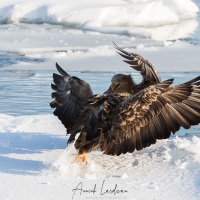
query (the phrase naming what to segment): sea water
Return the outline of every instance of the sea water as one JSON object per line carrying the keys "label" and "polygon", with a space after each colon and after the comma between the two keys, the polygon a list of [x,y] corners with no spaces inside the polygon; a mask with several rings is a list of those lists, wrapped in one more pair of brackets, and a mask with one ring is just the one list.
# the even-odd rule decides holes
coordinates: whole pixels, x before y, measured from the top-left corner
{"label": "sea water", "polygon": [[[0,76],[0,101],[1,113],[15,116],[24,115],[47,114],[51,114],[54,110],[50,108],[49,104],[52,100],[51,95],[52,90],[51,85],[53,82],[52,73],[59,73],[55,70],[56,71],[13,71],[9,70],[7,71],[1,71]],[[84,80],[90,84],[94,94],[101,94],[107,90],[111,82],[111,77],[117,73],[113,72],[70,72],[70,75],[79,77]],[[183,72],[172,73],[168,72],[169,73],[159,73],[163,81],[171,78],[175,78],[173,86],[193,79],[200,74],[196,72],[187,73]],[[130,73],[137,84],[141,81],[141,75],[138,73]]]}

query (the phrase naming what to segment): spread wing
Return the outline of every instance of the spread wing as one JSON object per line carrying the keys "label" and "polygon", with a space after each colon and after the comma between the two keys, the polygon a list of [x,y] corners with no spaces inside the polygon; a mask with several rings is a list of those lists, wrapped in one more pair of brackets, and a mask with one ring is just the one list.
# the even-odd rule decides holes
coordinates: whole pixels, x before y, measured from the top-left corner
{"label": "spread wing", "polygon": [[161,82],[161,80],[153,65],[147,60],[145,59],[141,56],[137,54],[128,52],[119,47],[114,43],[115,47],[119,52],[117,53],[119,54],[127,60],[125,60],[123,61],[131,65],[129,66],[138,71],[139,71],[143,78],[142,82],[140,85],[141,88],[145,88],[145,86],[150,86],[148,85],[156,84]]}
{"label": "spread wing", "polygon": [[[105,154],[114,155],[119,155],[122,153],[132,152],[135,150],[140,150],[155,143],[157,139],[162,139],[169,138],[171,134],[177,132],[182,127],[187,129],[191,127],[191,125],[197,125],[200,121],[200,77],[196,78],[183,84],[173,87],[169,87],[173,80],[173,79],[162,82],[156,85],[151,86],[143,90],[124,102],[120,103],[116,109],[112,123],[107,133],[102,132],[100,139],[100,148]],[[102,112],[102,115],[111,116],[111,111],[109,112],[104,107],[105,112]]]}
{"label": "spread wing", "polygon": [[83,109],[83,102],[85,102],[90,98],[94,95],[93,94],[90,85],[84,81],[74,76],[71,76],[68,74],[56,63],[56,67],[60,75],[54,73],[53,76],[53,82],[55,83],[50,85],[55,92],[52,93],[52,98],[56,99],[50,103],[51,108],[55,108],[54,115],[57,116],[68,130],[69,133],[72,127],[75,120],[79,117],[81,112]]}

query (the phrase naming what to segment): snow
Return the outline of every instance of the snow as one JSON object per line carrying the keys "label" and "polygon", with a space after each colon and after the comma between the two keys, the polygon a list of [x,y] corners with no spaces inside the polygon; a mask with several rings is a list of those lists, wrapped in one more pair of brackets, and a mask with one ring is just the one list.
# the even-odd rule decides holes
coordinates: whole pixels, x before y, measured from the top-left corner
{"label": "snow", "polygon": [[44,23],[72,25],[83,25],[92,27],[121,26],[143,26],[147,27],[152,26],[159,26],[165,24],[170,24],[177,23],[181,21],[196,18],[199,10],[197,6],[190,0],[157,0],[159,1],[151,0],[136,0],[128,1],[116,0],[118,1],[110,0],[105,0],[101,1],[93,0],[86,0],[83,2],[68,0],[64,2],[60,0],[56,1],[50,0],[45,0],[42,2],[38,0],[31,2],[16,0],[3,0],[0,4],[1,13],[0,18],[1,23],[17,23],[21,22],[30,23]]}
{"label": "snow", "polygon": [[[98,199],[146,199],[165,200],[190,199],[195,200],[200,199],[200,125],[184,132],[183,130],[168,139],[159,141],[154,145],[140,151],[115,157],[103,155],[98,149],[88,154],[89,163],[85,165],[73,163],[76,151],[72,143],[66,150],[67,141],[66,130],[58,119],[54,116],[48,105],[50,100],[52,73],[56,71],[55,61],[71,74],[88,81],[95,93],[104,92],[109,85],[111,77],[117,72],[132,73],[136,81],[142,79],[128,65],[124,63],[113,47],[112,41],[128,51],[140,54],[149,60],[161,74],[163,79],[174,77],[177,83],[182,83],[199,75],[200,66],[199,9],[200,1],[182,0],[88,0],[81,1],[73,0],[37,0],[33,1],[19,0],[0,0],[0,108],[0,177],[1,181],[0,194],[0,200],[41,200]],[[123,193],[105,192],[114,190],[116,186]],[[86,192],[74,191],[81,186]]]}
{"label": "snow", "polygon": [[[112,41],[129,51],[140,54],[152,62],[158,71],[200,71],[199,65],[200,61],[199,54],[200,46],[198,45],[192,44],[180,39],[171,40],[173,35],[176,38],[182,38],[182,35],[177,36],[176,27],[173,32],[170,32],[170,37],[168,40],[158,41],[153,40],[150,38],[135,34],[131,36],[131,41],[129,35],[118,35],[119,30],[111,34],[95,32],[83,32],[82,30],[70,29],[66,29],[60,26],[44,24],[42,25],[35,25],[25,24],[15,25],[12,24],[0,26],[0,35],[1,39],[0,44],[0,56],[6,57],[5,61],[1,60],[2,64],[6,68],[0,68],[0,70],[55,70],[55,62],[57,62],[67,70],[72,71],[131,71],[131,68],[126,64],[122,62],[122,58],[115,51]],[[189,31],[189,28],[182,26],[183,30]],[[165,34],[158,32],[161,36],[165,37]],[[166,26],[162,31],[165,33]],[[185,62],[180,62],[183,58]]]}
{"label": "snow", "polygon": [[[89,163],[86,165],[81,165],[73,162],[76,151],[72,143],[66,150],[66,141],[65,130],[59,120],[52,115],[24,116],[16,117],[0,114],[0,175],[2,184],[0,188],[1,199],[13,199],[17,200],[26,199],[30,200],[33,199],[51,200],[56,199],[85,199],[89,198],[93,199],[105,197],[105,198],[146,199],[175,199],[200,199],[200,194],[199,190],[200,184],[200,137],[196,135],[184,137],[172,137],[169,139],[159,141],[155,144],[141,151],[113,157],[104,155],[98,150],[92,152],[88,154]],[[119,190],[127,190],[127,193],[121,193],[116,195],[107,193],[102,196],[101,191],[104,180],[103,191],[107,189],[114,189],[116,183]],[[83,185],[83,189],[91,191],[96,183],[96,193],[82,193],[80,196],[80,191],[73,191],[81,181]]]}
{"label": "snow", "polygon": [[[198,18],[199,8],[193,1],[189,0],[128,0],[105,0],[101,1],[93,0],[86,0],[83,2],[68,0],[64,2],[60,0],[56,1],[48,0],[41,1],[37,0],[33,2],[21,0],[2,0],[0,3],[0,55],[15,58],[7,63],[7,59],[1,64],[8,70],[54,70],[55,59],[61,65],[67,64],[67,70],[72,71],[131,71],[129,67],[121,62],[121,58],[115,51],[113,47],[112,40],[120,46],[128,49],[133,52],[139,53],[143,55],[153,63],[158,71],[199,71],[199,65],[200,59],[198,55],[199,51],[199,34],[197,33],[195,40],[189,38],[198,30]],[[179,60],[188,57],[184,62],[180,63]],[[87,63],[95,63],[95,69],[92,65]],[[192,56],[188,56],[190,52]],[[40,66],[37,65],[40,61]]]}
{"label": "snow", "polygon": [[[100,46],[94,47],[89,47],[85,49],[80,48],[74,49],[74,47],[71,49],[57,50],[57,52],[53,51],[52,52],[52,48],[46,50],[36,49],[30,52],[25,50],[27,58],[34,58],[35,56],[46,60],[38,64],[38,62],[31,62],[27,64],[27,62],[18,62],[5,68],[0,68],[0,70],[55,70],[55,62],[59,63],[60,66],[64,67],[65,70],[70,71],[102,71],[127,72],[133,72],[132,68],[126,63],[122,62],[123,58],[119,55],[116,52],[110,39],[109,46],[107,45]],[[124,49],[128,51],[137,53],[141,55],[150,61],[156,68],[158,72],[190,72],[188,71],[196,72],[200,71],[199,62],[200,64],[199,50],[200,52],[200,46],[192,45],[181,41],[177,41],[172,43],[165,43],[166,47],[152,46],[147,46],[141,43],[134,47],[128,47]],[[119,47],[124,45],[119,42]]]}
{"label": "snow", "polygon": [[83,2],[68,0],[63,2],[62,0],[55,1],[49,0],[29,2],[20,0],[2,0],[0,3],[0,24],[14,24],[23,23],[40,24],[45,23],[57,25],[59,24],[69,28],[75,27],[81,30],[89,30],[103,33],[129,34],[133,35],[135,34],[148,35],[152,38],[159,41],[170,39],[176,39],[187,36],[196,30],[198,26],[197,16],[199,9],[197,5],[190,0],[139,0],[126,1],[120,0],[104,0],[100,1],[96,0],[85,0]]}

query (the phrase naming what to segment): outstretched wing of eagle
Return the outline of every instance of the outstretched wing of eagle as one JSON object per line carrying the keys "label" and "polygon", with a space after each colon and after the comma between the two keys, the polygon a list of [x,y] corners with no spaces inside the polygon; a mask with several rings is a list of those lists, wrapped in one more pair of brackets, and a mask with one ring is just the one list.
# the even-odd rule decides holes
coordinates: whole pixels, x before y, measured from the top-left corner
{"label": "outstretched wing of eagle", "polygon": [[169,138],[171,134],[177,132],[182,127],[188,129],[192,125],[196,125],[200,123],[200,76],[182,84],[172,87],[173,79],[162,81],[151,63],[138,54],[130,53],[126,51],[114,44],[118,52],[132,68],[140,72],[143,78],[141,84],[136,84],[130,75],[116,74],[111,80],[111,84],[107,91],[102,94],[94,95],[89,84],[77,77],[71,76],[64,71],[57,63],[56,65],[57,69],[60,74],[53,74],[53,80],[52,89],[56,91],[51,94],[55,100],[50,103],[51,107],[55,108],[54,115],[58,116],[70,135],[68,143],[74,141],[77,133],[81,132],[74,143],[77,150],[76,160],[79,159],[87,163],[86,153],[98,148],[105,154],[110,155],[118,155],[140,150],[153,144],[159,139]]}

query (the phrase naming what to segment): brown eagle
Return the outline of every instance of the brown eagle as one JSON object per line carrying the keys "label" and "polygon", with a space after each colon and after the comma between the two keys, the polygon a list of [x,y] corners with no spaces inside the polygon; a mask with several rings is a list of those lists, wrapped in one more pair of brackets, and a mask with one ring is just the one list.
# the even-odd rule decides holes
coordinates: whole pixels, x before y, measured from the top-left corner
{"label": "brown eagle", "polygon": [[173,79],[162,81],[151,63],[140,55],[128,52],[114,44],[118,52],[132,68],[140,72],[143,78],[141,84],[136,84],[130,75],[117,74],[112,77],[110,87],[102,94],[98,95],[94,95],[89,84],[75,76],[71,76],[67,73],[56,63],[57,70],[61,75],[53,74],[53,83],[51,86],[54,91],[51,97],[56,99],[50,103],[51,108],[55,108],[54,115],[58,117],[66,128],[67,132],[70,136],[68,142],[69,143],[73,142],[77,133],[80,133],[75,142],[75,147],[77,150],[75,161],[87,162],[86,153],[98,148],[105,154],[110,155],[118,155],[142,149],[156,143],[157,140],[168,138],[182,127],[189,129],[192,125],[196,125],[200,123],[200,76],[182,84],[172,87]]}

